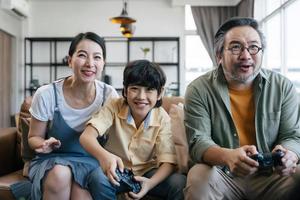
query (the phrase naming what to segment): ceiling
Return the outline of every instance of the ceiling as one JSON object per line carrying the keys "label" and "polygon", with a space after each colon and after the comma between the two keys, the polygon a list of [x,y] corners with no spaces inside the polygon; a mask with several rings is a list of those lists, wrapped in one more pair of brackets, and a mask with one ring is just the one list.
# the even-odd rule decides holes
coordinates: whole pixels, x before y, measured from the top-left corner
{"label": "ceiling", "polygon": [[[187,4],[194,6],[234,6],[238,4],[241,0],[154,0],[157,1],[168,1],[170,2],[172,6],[183,6]],[[106,0],[50,0],[53,1],[58,1],[56,2],[63,1],[108,1]],[[152,0],[126,0],[129,1],[154,1]],[[48,0],[26,0],[29,1],[41,1],[39,2],[46,1],[50,1]],[[112,1],[124,1],[122,0],[109,0]]]}

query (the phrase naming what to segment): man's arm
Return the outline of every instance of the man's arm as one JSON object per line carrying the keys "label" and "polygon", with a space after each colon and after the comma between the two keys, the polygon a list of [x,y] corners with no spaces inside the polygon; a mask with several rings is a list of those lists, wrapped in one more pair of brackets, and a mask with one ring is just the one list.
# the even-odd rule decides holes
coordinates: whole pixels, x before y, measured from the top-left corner
{"label": "man's arm", "polygon": [[232,173],[237,176],[246,176],[255,173],[258,169],[258,164],[259,163],[249,157],[249,155],[257,154],[256,147],[252,145],[246,145],[239,148],[234,149],[222,148],[218,146],[214,146],[210,147],[204,152],[203,157],[203,161],[208,164],[213,166],[215,165],[228,166],[231,172]]}
{"label": "man's arm", "polygon": [[[205,91],[199,89],[194,85],[190,85],[186,91],[185,104],[185,123],[187,136],[190,148],[190,153],[191,157],[194,161],[199,163],[204,162],[212,166],[217,165],[227,165],[233,174],[241,176],[245,176],[253,173],[257,170],[258,164],[257,162],[248,157],[248,155],[255,154],[257,153],[255,146],[246,146],[235,149],[222,148],[212,140],[211,136],[212,128],[211,126],[213,119],[210,118],[211,114],[210,114],[208,102],[206,102],[208,98],[205,97]],[[224,130],[217,130],[221,132]]]}

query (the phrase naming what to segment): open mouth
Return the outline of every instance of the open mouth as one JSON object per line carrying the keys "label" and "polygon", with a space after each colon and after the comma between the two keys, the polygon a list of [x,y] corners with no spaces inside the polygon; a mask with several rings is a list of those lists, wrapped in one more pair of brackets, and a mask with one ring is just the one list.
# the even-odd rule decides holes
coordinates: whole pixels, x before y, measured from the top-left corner
{"label": "open mouth", "polygon": [[251,67],[252,69],[253,65],[239,65],[239,69],[242,71],[247,72],[250,70]]}

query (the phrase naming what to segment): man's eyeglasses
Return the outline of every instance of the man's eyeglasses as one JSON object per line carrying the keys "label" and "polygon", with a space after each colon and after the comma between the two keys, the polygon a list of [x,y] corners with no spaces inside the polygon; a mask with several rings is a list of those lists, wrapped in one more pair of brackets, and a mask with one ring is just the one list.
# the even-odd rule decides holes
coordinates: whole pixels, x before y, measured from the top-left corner
{"label": "man's eyeglasses", "polygon": [[239,55],[246,49],[249,53],[251,55],[256,55],[261,49],[262,51],[262,48],[257,46],[258,45],[251,45],[248,47],[246,47],[240,44],[235,44],[231,46],[228,48],[224,48],[227,50],[232,51],[230,52],[234,55]]}

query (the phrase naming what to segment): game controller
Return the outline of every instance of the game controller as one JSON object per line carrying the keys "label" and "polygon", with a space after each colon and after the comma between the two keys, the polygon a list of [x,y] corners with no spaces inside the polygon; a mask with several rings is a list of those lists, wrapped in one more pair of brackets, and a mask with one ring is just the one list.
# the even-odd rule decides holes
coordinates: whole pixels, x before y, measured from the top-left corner
{"label": "game controller", "polygon": [[134,175],[132,171],[128,169],[125,168],[123,171],[123,174],[117,167],[116,172],[116,173],[119,178],[120,187],[124,188],[125,189],[121,191],[123,192],[127,192],[131,191],[135,193],[139,193],[142,187],[141,186],[140,182],[139,182],[134,179]]}
{"label": "game controller", "polygon": [[251,158],[259,163],[259,168],[260,170],[269,169],[275,167],[283,165],[281,160],[284,155],[284,153],[279,149],[278,148],[275,152],[271,153],[260,153],[252,155],[249,157]]}

